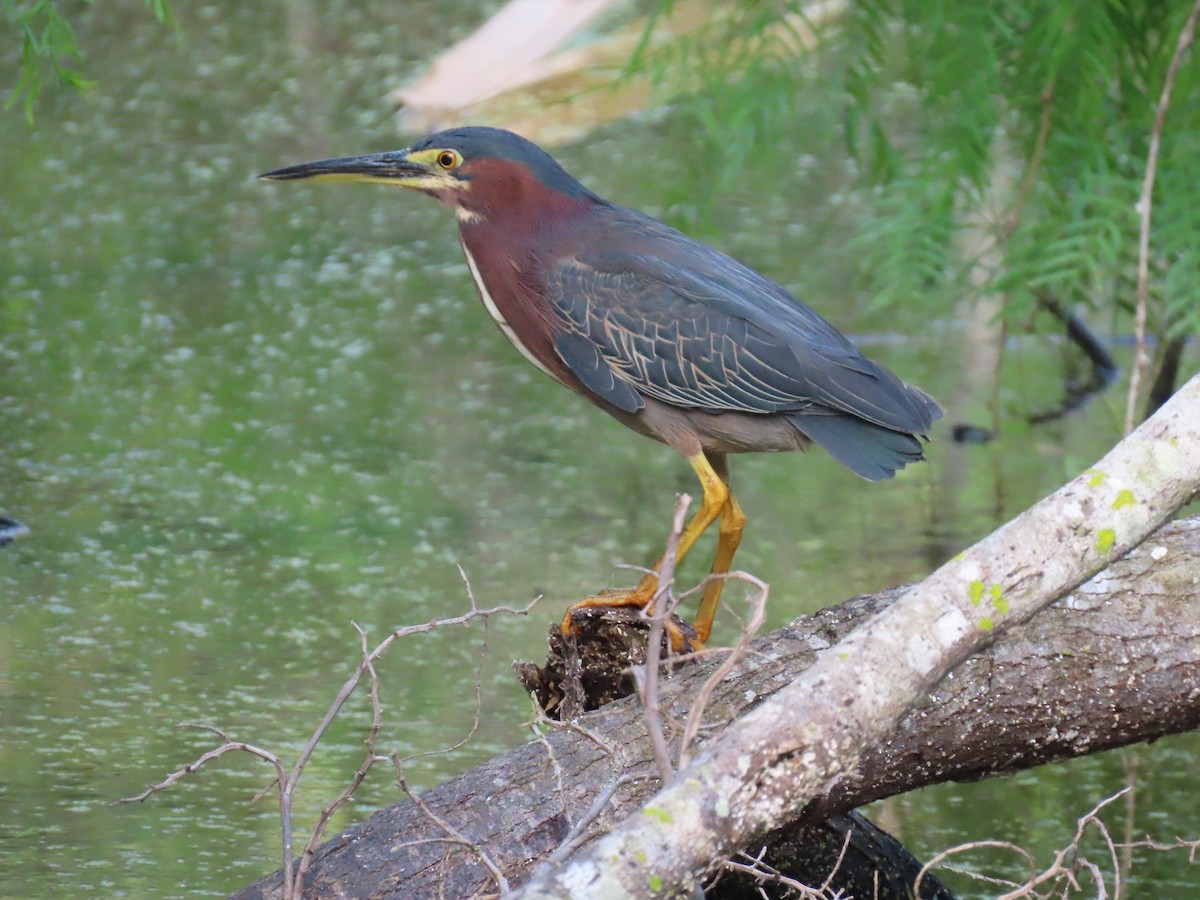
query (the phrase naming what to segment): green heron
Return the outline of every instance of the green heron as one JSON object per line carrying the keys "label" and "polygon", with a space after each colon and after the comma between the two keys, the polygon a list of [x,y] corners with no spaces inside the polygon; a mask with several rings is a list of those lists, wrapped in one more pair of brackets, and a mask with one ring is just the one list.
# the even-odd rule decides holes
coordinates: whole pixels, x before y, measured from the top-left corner
{"label": "green heron", "polygon": [[[934,400],[863,355],[818,314],[760,273],[648,216],[607,201],[588,190],[538,146],[511,132],[494,128],[464,127],[438,132],[403,150],[306,163],[266,173],[262,179],[377,183],[408,188],[433,196],[455,212],[467,264],[486,309],[504,334],[529,362],[635,431],[669,445],[685,457],[700,480],[704,501],[678,539],[677,559],[682,559],[701,535],[719,518],[719,540],[694,627],[701,642],[708,640],[724,582],[746,522],[729,484],[728,453],[801,450],[814,442],[862,478],[878,482],[923,457],[921,440],[942,411]],[[648,605],[657,591],[661,559],[634,587],[589,598],[569,608],[561,626],[569,634],[576,607]]]}

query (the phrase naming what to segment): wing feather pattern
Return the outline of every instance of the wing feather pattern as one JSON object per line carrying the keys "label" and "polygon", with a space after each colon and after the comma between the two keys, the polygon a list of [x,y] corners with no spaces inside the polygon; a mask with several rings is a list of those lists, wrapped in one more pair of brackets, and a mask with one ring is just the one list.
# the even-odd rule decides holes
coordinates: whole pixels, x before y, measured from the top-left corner
{"label": "wing feather pattern", "polygon": [[555,349],[588,388],[623,409],[636,412],[644,395],[678,407],[714,412],[780,414],[851,469],[872,480],[888,477],[898,468],[921,457],[920,443],[912,436],[924,434],[942,411],[932,399],[866,358],[824,319],[760,274],[650,218],[619,207],[607,207],[604,213],[621,221],[606,223],[608,234],[634,234],[628,246],[583,247],[552,265],[544,278],[549,301],[563,328]]}

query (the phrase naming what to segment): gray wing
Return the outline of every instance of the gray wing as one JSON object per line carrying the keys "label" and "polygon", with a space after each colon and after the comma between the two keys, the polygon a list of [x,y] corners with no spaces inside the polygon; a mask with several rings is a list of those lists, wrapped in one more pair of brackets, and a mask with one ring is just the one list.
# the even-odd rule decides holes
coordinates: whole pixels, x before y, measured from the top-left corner
{"label": "gray wing", "polygon": [[782,313],[746,297],[739,288],[768,290],[777,307],[783,290],[737,263],[738,269],[755,276],[742,286],[660,259],[612,251],[564,260],[552,267],[546,279],[549,301],[564,327],[556,350],[587,386],[628,410],[633,399],[626,389],[677,406],[714,412],[845,414],[891,430],[920,434],[928,429],[938,409],[932,400],[860,354],[841,334],[789,295]]}

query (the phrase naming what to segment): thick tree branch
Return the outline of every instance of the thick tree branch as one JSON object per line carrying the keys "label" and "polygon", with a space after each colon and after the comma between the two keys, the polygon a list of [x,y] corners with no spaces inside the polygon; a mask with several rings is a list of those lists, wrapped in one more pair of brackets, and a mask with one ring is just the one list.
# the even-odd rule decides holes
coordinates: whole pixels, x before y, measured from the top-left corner
{"label": "thick tree branch", "polygon": [[[1200,518],[1172,524],[1056,605],[1004,634],[990,649],[969,659],[911,712],[887,740],[865,750],[856,769],[805,811],[800,821],[812,822],[885,796],[944,781],[977,779],[1200,727],[1200,606],[1194,602],[1194,582],[1200,575]],[[566,840],[576,845],[585,832],[602,832],[645,803],[657,788],[651,751],[637,698],[627,698],[544,735],[424,794],[423,802],[491,857],[513,885],[528,880],[535,868]],[[402,803],[380,812],[319,848],[305,896],[353,898],[468,896],[494,889],[494,879],[472,851],[427,842],[445,837],[413,803]],[[705,733],[737,728],[736,719],[794,680],[820,657],[838,653],[838,642],[904,593],[899,589],[828,608],[754,642],[751,653],[717,689],[707,710]],[[665,685],[661,704],[668,715],[682,721],[718,660],[677,673]],[[239,893],[242,899],[279,897],[279,873]],[[786,839],[769,834],[762,842],[774,844]]]}

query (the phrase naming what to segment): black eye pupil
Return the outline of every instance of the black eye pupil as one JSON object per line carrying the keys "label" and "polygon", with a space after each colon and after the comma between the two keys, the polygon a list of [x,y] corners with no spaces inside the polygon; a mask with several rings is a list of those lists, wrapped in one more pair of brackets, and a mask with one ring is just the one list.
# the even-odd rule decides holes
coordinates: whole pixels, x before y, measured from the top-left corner
{"label": "black eye pupil", "polygon": [[439,163],[445,168],[451,168],[455,163],[455,158],[454,154],[445,151],[439,158]]}

